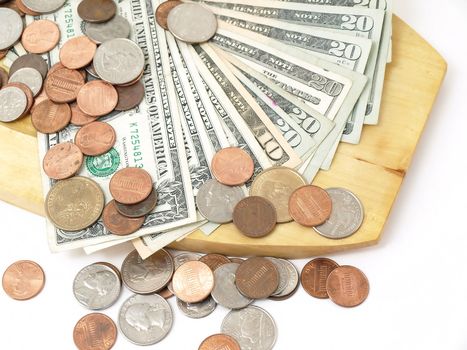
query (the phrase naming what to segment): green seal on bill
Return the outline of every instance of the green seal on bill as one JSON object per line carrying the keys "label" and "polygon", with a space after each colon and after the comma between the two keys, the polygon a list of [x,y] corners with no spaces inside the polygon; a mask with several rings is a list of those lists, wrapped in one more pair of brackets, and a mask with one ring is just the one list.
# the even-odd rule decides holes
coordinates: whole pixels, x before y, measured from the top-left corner
{"label": "green seal on bill", "polygon": [[88,171],[93,175],[97,177],[106,177],[111,175],[115,173],[118,168],[120,164],[120,155],[115,148],[111,148],[108,152],[98,156],[90,156],[86,157],[86,166]]}

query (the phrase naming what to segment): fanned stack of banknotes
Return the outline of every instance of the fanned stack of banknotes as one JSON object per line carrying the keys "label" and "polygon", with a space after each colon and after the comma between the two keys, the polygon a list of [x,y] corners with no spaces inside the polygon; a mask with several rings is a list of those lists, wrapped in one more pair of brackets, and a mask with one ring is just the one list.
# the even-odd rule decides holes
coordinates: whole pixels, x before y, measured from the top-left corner
{"label": "fanned stack of banknotes", "polygon": [[[100,184],[109,199],[108,182],[116,170],[126,167],[143,167],[152,175],[159,197],[157,207],[147,218],[142,229],[125,237],[116,236],[107,231],[100,221],[84,231],[66,232],[48,224],[48,237],[51,250],[59,251],[82,248],[89,253],[131,240],[143,258],[199,228],[208,236],[219,226],[204,219],[196,210],[195,197],[200,186],[211,177],[210,166],[213,155],[222,148],[233,146],[242,148],[253,157],[256,174],[271,166],[282,165],[297,169],[310,183],[320,169],[329,170],[339,142],[358,144],[364,124],[377,124],[383,87],[386,64],[391,61],[391,8],[389,0],[292,0],[286,1],[264,0],[217,0],[196,2],[208,7],[218,18],[218,33],[206,43],[192,45],[179,41],[155,22],[155,11],[161,0],[130,0],[118,2],[119,11],[132,25],[131,39],[142,48],[146,61],[143,78],[146,99],[134,110],[114,113],[104,118],[116,131],[118,139],[113,149],[104,155],[88,158],[79,175],[91,178]],[[53,21],[60,26],[62,38],[58,46],[46,56],[50,66],[59,61],[59,50],[66,40],[82,35],[82,22],[77,13],[77,1],[73,1],[54,14],[39,16]],[[49,148],[61,142],[72,141],[78,128],[71,125],[57,134],[39,135],[41,159]],[[43,180],[44,194],[48,192],[53,183],[45,174]],[[204,23],[186,23],[188,27],[196,28]],[[40,18],[27,16],[27,22]]]}

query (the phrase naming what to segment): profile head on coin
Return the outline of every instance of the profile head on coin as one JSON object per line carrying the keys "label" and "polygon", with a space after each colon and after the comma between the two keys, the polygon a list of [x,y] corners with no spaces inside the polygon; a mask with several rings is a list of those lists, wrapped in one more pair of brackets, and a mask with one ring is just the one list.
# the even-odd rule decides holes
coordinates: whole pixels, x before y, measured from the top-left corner
{"label": "profile head on coin", "polygon": [[179,40],[192,44],[205,42],[212,38],[215,34],[217,29],[217,18],[211,10],[198,4],[190,3],[184,3],[173,8],[169,13],[167,19],[167,26],[170,32]]}
{"label": "profile head on coin", "polygon": [[7,295],[16,300],[27,300],[32,298],[39,294],[44,287],[45,279],[44,271],[42,269],[37,263],[27,260],[22,260],[14,263],[7,268],[3,275],[2,282],[2,286]]}
{"label": "profile head on coin", "polygon": [[230,186],[237,186],[242,185],[248,181],[252,177],[254,170],[254,162],[250,155],[241,148],[233,147],[230,147],[219,150],[214,156],[212,160],[212,171],[215,178],[221,183]]}

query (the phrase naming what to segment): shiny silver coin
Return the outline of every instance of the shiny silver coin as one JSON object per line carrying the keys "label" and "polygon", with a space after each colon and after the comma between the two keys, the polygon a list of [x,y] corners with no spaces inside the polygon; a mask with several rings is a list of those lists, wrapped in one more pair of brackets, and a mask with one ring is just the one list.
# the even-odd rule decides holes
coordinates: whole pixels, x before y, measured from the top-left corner
{"label": "shiny silver coin", "polygon": [[19,39],[23,31],[23,22],[21,18],[16,11],[11,9],[2,7],[0,10],[0,32],[2,33],[0,36],[0,50],[4,50],[14,45]]}
{"label": "shiny silver coin", "polygon": [[180,310],[184,314],[188,317],[196,319],[203,318],[211,314],[216,308],[217,304],[212,297],[208,297],[207,299],[201,302],[197,303],[187,303],[177,298],[177,305]]}
{"label": "shiny silver coin", "polygon": [[108,266],[98,263],[97,263],[84,267],[76,276],[73,285],[73,292],[76,299],[85,307],[92,310],[99,310],[107,308],[114,304],[120,295],[121,289],[121,281],[115,270]]}
{"label": "shiny silver coin", "polygon": [[0,90],[0,122],[11,122],[16,120],[22,116],[25,111],[27,107],[27,98],[24,92],[20,88],[14,87],[6,87]]}
{"label": "shiny silver coin", "polygon": [[[187,252],[183,252],[179,254],[178,254],[173,257],[174,263],[174,272],[182,265],[187,262],[190,261],[196,261],[200,259],[202,255],[197,253]],[[170,292],[174,293],[172,280],[167,286]]]}
{"label": "shiny silver coin", "polygon": [[362,204],[358,197],[347,189],[339,188],[330,188],[326,190],[332,201],[332,209],[330,217],[324,224],[314,227],[314,230],[324,237],[335,239],[341,239],[352,235],[359,229],[362,224],[364,216],[364,212]]}
{"label": "shiny silver coin", "polygon": [[272,257],[266,257],[266,259],[270,260],[276,267],[278,271],[279,275],[279,283],[276,291],[271,295],[274,296],[281,293],[286,287],[288,282],[288,278],[289,278],[287,267],[285,265],[282,260]]}
{"label": "shiny silver coin", "polygon": [[206,8],[198,4],[184,3],[177,6],[170,11],[167,20],[167,25],[170,32],[179,40],[189,43],[199,43],[206,42],[215,35],[217,28],[217,19],[213,12]]}
{"label": "shiny silver coin", "polygon": [[118,320],[119,326],[121,331],[128,340],[137,345],[151,345],[157,343],[167,336],[173,325],[173,313],[171,308],[167,301],[157,293],[153,295],[133,295],[124,302],[120,310]]}
{"label": "shiny silver coin", "polygon": [[240,264],[234,263],[228,263],[218,267],[214,272],[215,283],[214,288],[211,294],[214,300],[219,304],[230,309],[240,309],[245,307],[252,303],[254,299],[250,299],[242,295],[236,286],[235,281],[236,272]]}
{"label": "shiny silver coin", "polygon": [[33,68],[29,67],[25,67],[18,70],[9,77],[9,83],[15,82],[18,83],[22,83],[29,87],[33,93],[34,97],[38,95],[42,88],[43,82],[42,76],[40,72]]}
{"label": "shiny silver coin", "polygon": [[174,263],[172,257],[166,250],[162,249],[143,261],[136,250],[133,250],[125,259],[122,265],[121,272],[123,281],[130,290],[138,294],[148,294],[155,293],[163,289],[168,284],[172,277],[174,270]]}
{"label": "shiny silver coin", "polygon": [[100,78],[94,68],[93,64],[92,63],[90,64],[89,65],[85,67],[86,72],[94,78],[99,79],[100,79]]}
{"label": "shiny silver coin", "polygon": [[212,222],[219,223],[227,223],[232,221],[232,217],[233,211],[237,203],[245,197],[245,194],[242,188],[237,186],[227,186],[220,183],[215,179],[210,179],[203,184],[199,189],[196,198],[197,207],[200,213],[207,219]]}
{"label": "shiny silver coin", "polygon": [[[297,269],[294,264],[287,260],[275,258],[276,261],[279,261],[286,270],[286,283],[282,291],[278,292],[277,291],[269,298],[280,300],[280,299],[288,296],[296,291],[299,283],[299,273]],[[280,271],[280,279],[282,280],[282,276]],[[280,284],[283,282],[281,281]]]}
{"label": "shiny silver coin", "polygon": [[22,0],[23,4],[28,8],[33,11],[41,13],[49,13],[57,11],[60,8],[65,4],[66,0]]}
{"label": "shiny silver coin", "polygon": [[238,342],[242,350],[271,350],[276,342],[277,336],[277,329],[274,321],[270,314],[263,309],[255,306],[249,306],[243,309],[231,311],[223,320],[221,328],[221,332],[231,336]]}
{"label": "shiny silver coin", "polygon": [[119,15],[115,15],[111,20],[102,23],[98,23],[84,22],[84,34],[92,40],[98,44],[100,44],[113,39],[120,38],[128,38],[130,34],[131,28],[129,22],[123,17]]}
{"label": "shiny silver coin", "polygon": [[143,70],[145,61],[143,52],[138,45],[129,39],[117,38],[105,42],[99,46],[93,60],[94,69],[101,79],[116,85],[128,83],[138,78]]}

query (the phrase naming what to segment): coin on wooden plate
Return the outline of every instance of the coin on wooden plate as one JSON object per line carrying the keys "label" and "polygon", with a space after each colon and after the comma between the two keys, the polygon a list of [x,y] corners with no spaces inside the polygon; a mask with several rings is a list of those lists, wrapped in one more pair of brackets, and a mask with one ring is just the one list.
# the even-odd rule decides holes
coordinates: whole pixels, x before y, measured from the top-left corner
{"label": "coin on wooden plate", "polygon": [[329,275],[326,284],[326,289],[331,300],[338,305],[346,307],[352,307],[360,305],[368,297],[369,291],[369,283],[367,278],[363,272],[357,268],[352,266],[344,266],[346,265],[335,268]]}
{"label": "coin on wooden plate", "polygon": [[84,22],[84,27],[83,31],[89,38],[98,44],[117,38],[128,38],[130,34],[131,28],[129,23],[127,19],[119,15],[115,15],[113,18],[106,22],[100,23]]}
{"label": "coin on wooden plate", "polygon": [[328,298],[328,295],[326,285],[327,279],[330,273],[339,266],[336,262],[330,259],[326,258],[317,258],[308,262],[304,267],[301,274],[301,283],[305,291],[310,295],[314,297],[323,299]]}
{"label": "coin on wooden plate", "polygon": [[73,335],[73,339],[76,346],[79,350],[110,350],[114,345],[118,334],[116,325],[111,318],[101,313],[92,313],[85,316],[78,321],[74,328]]}
{"label": "coin on wooden plate", "polygon": [[117,6],[113,0],[82,0],[78,6],[77,10],[78,14],[84,21],[89,22],[97,23],[106,22],[112,19],[115,15],[117,11]]}
{"label": "coin on wooden plate", "polygon": [[51,13],[56,11],[62,7],[65,4],[66,0],[22,0],[25,6],[26,6],[31,10],[40,13]]}
{"label": "coin on wooden plate", "polygon": [[45,84],[45,90],[49,98],[53,101],[57,103],[64,103],[73,102],[77,98],[79,90],[82,88],[85,83],[84,78],[79,71],[75,70],[71,70],[67,68],[59,68],[52,72],[47,76]]}
{"label": "coin on wooden plate", "polygon": [[167,30],[168,30],[167,21],[167,19],[168,15],[173,8],[183,3],[181,2],[183,1],[173,0],[171,1],[165,1],[159,4],[159,5],[156,10],[155,14],[157,23],[163,28]]}
{"label": "coin on wooden plate", "polygon": [[145,217],[131,218],[121,215],[116,208],[115,201],[111,200],[105,207],[103,211],[102,218],[105,228],[115,235],[123,236],[128,235],[135,232],[142,227]]}
{"label": "coin on wooden plate", "polygon": [[114,110],[121,111],[125,111],[134,108],[140,104],[144,97],[145,93],[144,89],[144,85],[139,81],[133,85],[125,86],[117,86],[116,88],[118,95],[118,102]]}
{"label": "coin on wooden plate", "polygon": [[276,211],[272,203],[268,200],[258,196],[251,196],[243,199],[235,206],[233,214],[233,221],[236,227],[245,235],[252,238],[259,238],[267,235],[275,228],[277,221]]}
{"label": "coin on wooden plate", "polygon": [[326,221],[330,216],[332,208],[332,202],[330,197],[326,191],[317,186],[312,185],[308,185],[299,188],[292,193],[289,200],[289,212],[292,218],[298,223],[304,226],[312,227],[315,226],[320,225]]}
{"label": "coin on wooden plate", "polygon": [[269,297],[277,290],[279,283],[279,274],[275,265],[268,259],[261,257],[252,257],[243,262],[236,271],[236,278],[235,282],[238,289],[244,296],[253,299],[261,299]]}
{"label": "coin on wooden plate", "polygon": [[77,176],[72,178],[57,182],[50,190],[46,197],[45,208],[47,216],[56,227],[68,231],[78,231],[87,228],[96,222],[101,215],[104,205],[104,195],[98,184],[94,181],[88,178]]}
{"label": "coin on wooden plate", "polygon": [[217,308],[217,304],[212,297],[209,297],[204,300],[200,302],[196,303],[187,303],[177,298],[177,305],[179,309],[185,316],[196,319],[207,317],[209,315]]}
{"label": "coin on wooden plate", "polygon": [[69,123],[71,119],[71,110],[68,104],[64,103],[55,103],[50,100],[43,100],[39,105],[35,106],[34,110],[31,116],[31,121],[35,129],[40,132],[45,134],[50,133],[54,133],[59,131],[65,128]]}
{"label": "coin on wooden plate", "polygon": [[199,347],[198,350],[221,350],[219,349],[228,350],[241,350],[240,346],[236,340],[230,336],[225,334],[216,334],[211,336],[210,336],[204,340]]}
{"label": "coin on wooden plate", "polygon": [[91,40],[86,36],[78,36],[73,38],[66,41],[60,49],[59,55],[60,61],[66,68],[71,69],[78,69],[82,68],[86,66],[92,61],[97,48],[96,43]]}
{"label": "coin on wooden plate", "polygon": [[206,42],[215,35],[217,28],[217,18],[211,10],[198,4],[188,3],[184,3],[170,10],[167,19],[167,26],[170,32],[179,40],[189,43],[199,43]]}
{"label": "coin on wooden plate", "polygon": [[115,173],[111,179],[109,185],[110,192],[115,200],[123,204],[135,204],[147,199],[153,188],[152,179],[148,172],[141,168],[127,167],[129,168],[124,168]]}
{"label": "coin on wooden plate", "polygon": [[27,107],[28,101],[26,95],[21,88],[10,86],[12,87],[6,87],[0,90],[0,122],[12,122],[16,120],[22,116],[25,111]]}
{"label": "coin on wooden plate", "polygon": [[47,52],[51,50],[58,44],[60,37],[60,30],[57,24],[49,20],[42,19],[40,20],[35,20],[25,28],[22,35],[21,40],[23,46],[28,52],[38,54],[42,54]]}
{"label": "coin on wooden plate", "polygon": [[15,44],[19,39],[23,31],[23,22],[21,18],[18,13],[11,9],[2,7],[0,10],[0,23],[2,24],[3,32],[0,38],[0,50],[7,49]]}
{"label": "coin on wooden plate", "polygon": [[40,55],[36,54],[27,54],[17,58],[13,63],[9,71],[9,76],[13,75],[16,71],[22,68],[28,67],[33,68],[37,70],[41,73],[43,79],[45,79],[47,75],[48,71],[48,67],[47,63]]}
{"label": "coin on wooden plate", "polygon": [[116,141],[116,134],[114,128],[110,124],[102,122],[96,121],[85,125],[75,134],[75,143],[83,153],[83,154],[91,156],[97,156],[108,152],[114,145]]}
{"label": "coin on wooden plate", "polygon": [[230,259],[225,256],[220,254],[211,253],[203,256],[198,260],[202,262],[209,266],[213,272],[218,268],[218,267],[231,262]]}
{"label": "coin on wooden plate", "polygon": [[214,284],[214,288],[211,294],[215,301],[219,304],[230,309],[240,309],[245,307],[252,303],[253,299],[244,296],[238,289],[235,283],[236,274],[239,264],[235,263],[227,263],[217,268],[214,272],[215,283]]}
{"label": "coin on wooden plate", "polygon": [[175,272],[172,280],[173,284],[174,294],[180,299],[188,303],[197,303],[207,298],[210,294],[214,286],[214,276],[212,271],[207,265],[200,261],[189,261],[180,266]]}
{"label": "coin on wooden plate", "polygon": [[62,142],[50,148],[45,155],[43,161],[43,167],[44,171],[49,178],[60,180],[68,178],[76,174],[83,164],[84,157],[80,149],[74,144],[70,142]]}
{"label": "coin on wooden plate", "polygon": [[212,172],[214,176],[220,183],[231,186],[241,185],[248,181],[253,174],[254,168],[254,164],[252,159],[249,154],[240,148],[234,147],[230,147],[219,150],[214,156],[212,160]]}
{"label": "coin on wooden plate", "polygon": [[18,300],[27,300],[32,298],[39,294],[43,288],[45,283],[45,277],[44,272],[38,264],[32,261],[26,260],[22,260],[14,263],[7,268],[3,275],[2,282],[2,286],[6,294],[12,298]]}
{"label": "coin on wooden plate", "polygon": [[18,70],[9,77],[9,82],[17,82],[22,83],[28,86],[31,90],[34,96],[38,95],[42,88],[43,81],[41,73],[37,70],[29,67],[25,67]]}
{"label": "coin on wooden plate", "polygon": [[157,201],[157,192],[154,188],[146,199],[141,202],[132,205],[128,205],[117,202],[115,202],[116,209],[123,215],[130,218],[137,218],[142,217],[148,214],[156,207]]}

